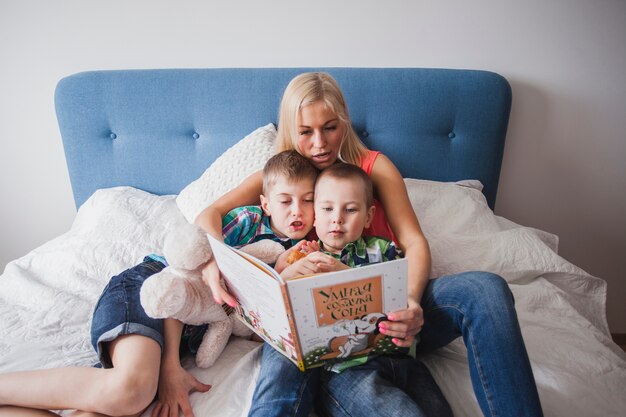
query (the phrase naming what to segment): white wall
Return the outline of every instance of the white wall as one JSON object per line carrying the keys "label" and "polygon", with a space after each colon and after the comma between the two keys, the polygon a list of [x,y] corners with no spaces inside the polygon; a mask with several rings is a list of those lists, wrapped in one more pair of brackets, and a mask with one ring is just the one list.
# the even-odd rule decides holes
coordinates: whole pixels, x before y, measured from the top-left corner
{"label": "white wall", "polygon": [[53,106],[53,91],[59,78],[82,70],[173,67],[390,66],[473,68],[500,72],[513,86],[513,104],[496,212],[514,221],[560,235],[561,255],[589,272],[609,281],[608,312],[611,331],[626,333],[626,193],[626,2],[619,0],[580,0],[526,1],[478,0],[471,2],[443,0],[369,0],[313,1],[308,10],[299,2],[271,0],[226,2],[194,1],[114,0],[99,2],[80,0],[0,0],[0,209],[0,270],[8,262],[68,229],[75,213]]}

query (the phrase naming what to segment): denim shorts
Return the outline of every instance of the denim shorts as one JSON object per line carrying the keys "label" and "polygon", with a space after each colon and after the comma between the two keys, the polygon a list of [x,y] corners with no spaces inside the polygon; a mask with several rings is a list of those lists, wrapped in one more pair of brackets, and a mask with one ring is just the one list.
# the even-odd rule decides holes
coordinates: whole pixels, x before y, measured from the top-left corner
{"label": "denim shorts", "polygon": [[164,264],[150,257],[145,257],[143,262],[113,277],[103,291],[95,307],[91,328],[91,342],[98,355],[101,364],[95,365],[107,368],[112,367],[111,359],[105,345],[123,335],[136,334],[151,338],[157,342],[163,350],[164,342],[164,327],[162,319],[153,319],[146,314],[140,302],[140,290],[143,283],[147,278],[165,268]]}

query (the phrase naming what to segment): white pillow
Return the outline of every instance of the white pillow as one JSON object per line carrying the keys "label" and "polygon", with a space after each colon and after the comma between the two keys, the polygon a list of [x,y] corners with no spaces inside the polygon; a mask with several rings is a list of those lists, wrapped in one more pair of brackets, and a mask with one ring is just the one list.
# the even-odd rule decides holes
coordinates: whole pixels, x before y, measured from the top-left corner
{"label": "white pillow", "polygon": [[242,139],[226,151],[211,164],[199,178],[188,185],[179,193],[176,202],[180,210],[188,221],[192,223],[200,212],[218,198],[238,185],[248,176],[256,171],[261,170],[266,162],[274,154],[274,143],[276,136],[276,129],[272,123],[257,129]]}
{"label": "white pillow", "polygon": [[482,184],[477,180],[469,180],[457,182],[443,182],[405,178],[405,182],[411,203],[424,232],[429,238],[448,233],[474,233],[485,230],[500,230],[491,210],[488,206],[485,197],[481,192]]}

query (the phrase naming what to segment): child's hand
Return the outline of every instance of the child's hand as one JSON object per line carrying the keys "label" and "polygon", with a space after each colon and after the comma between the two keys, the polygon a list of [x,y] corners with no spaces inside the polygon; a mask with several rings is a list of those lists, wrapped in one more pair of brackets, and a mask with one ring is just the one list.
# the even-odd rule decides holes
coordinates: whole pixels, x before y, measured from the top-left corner
{"label": "child's hand", "polygon": [[381,322],[379,325],[379,330],[382,334],[393,337],[392,342],[399,347],[410,347],[413,343],[416,336],[422,328],[424,321],[422,308],[415,300],[409,299],[407,309],[393,311],[387,315],[388,321]]}
{"label": "child's hand", "polygon": [[279,256],[275,264],[274,268],[279,274],[292,263],[289,261],[294,251],[299,251],[301,246],[307,242],[306,240],[302,240],[295,245],[284,252]]}
{"label": "child's hand", "polygon": [[314,241],[306,241],[302,240],[296,244],[294,250],[291,250],[286,260],[287,264],[292,264],[303,258],[309,254],[320,250],[319,244]]}
{"label": "child's hand", "polygon": [[301,240],[295,245],[280,255],[275,264],[274,269],[280,273],[291,264],[295,263],[289,261],[293,258],[292,253],[293,251],[297,251],[302,253],[306,255],[316,251],[320,250],[319,244],[315,241],[311,241]]}
{"label": "child's hand", "polygon": [[317,241],[308,241],[304,240],[299,242],[296,246],[300,252],[302,252],[308,255],[309,254],[313,252],[321,251],[321,247]]}
{"label": "child's hand", "polygon": [[278,258],[275,264],[274,269],[279,273],[283,273],[281,272],[290,265],[287,263],[287,259],[292,251],[295,250],[296,246],[294,246],[281,254]]}
{"label": "child's hand", "polygon": [[189,401],[189,394],[193,392],[208,392],[211,386],[201,382],[180,366],[170,367],[162,367],[159,378],[158,391],[158,397],[150,417],[168,417],[174,415],[178,416],[180,411],[186,417],[195,417]]}
{"label": "child's hand", "polygon": [[351,269],[349,266],[334,258],[335,260],[334,264],[330,265],[329,264],[329,268],[327,272],[334,271],[339,271],[344,270]]}
{"label": "child's hand", "polygon": [[280,276],[284,279],[289,279],[304,275],[308,275],[332,271],[339,266],[335,264],[342,264],[331,256],[318,251],[311,253],[284,269]]}

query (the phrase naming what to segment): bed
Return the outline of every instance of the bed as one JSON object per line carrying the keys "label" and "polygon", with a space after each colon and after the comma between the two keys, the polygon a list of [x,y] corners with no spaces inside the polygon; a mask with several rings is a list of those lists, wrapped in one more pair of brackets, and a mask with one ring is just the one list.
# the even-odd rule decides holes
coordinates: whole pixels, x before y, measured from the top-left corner
{"label": "bed", "polygon": [[[56,110],[78,214],[69,231],[8,264],[0,279],[0,372],[71,365],[91,366],[97,359],[88,340],[91,308],[110,277],[140,260],[147,253],[159,253],[164,239],[181,221],[192,220],[200,209],[260,166],[271,155],[280,96],[291,77],[311,68],[229,69],[100,70],[75,74],[60,80],[55,95]],[[546,416],[614,416],[626,413],[626,354],[612,342],[605,317],[606,283],[558,256],[558,238],[550,233],[520,225],[493,213],[511,103],[511,88],[504,77],[488,71],[411,68],[327,68],[344,90],[356,132],[368,146],[389,155],[405,178],[411,201],[431,245],[433,258],[432,277],[467,270],[488,270],[502,275],[510,285]],[[197,416],[241,416],[247,413],[259,365],[259,343],[233,337],[217,363],[209,369],[198,369],[188,357],[183,363],[199,379],[214,386],[209,392],[190,396]],[[470,384],[465,347],[460,339],[424,358],[458,417],[481,415]]]}

